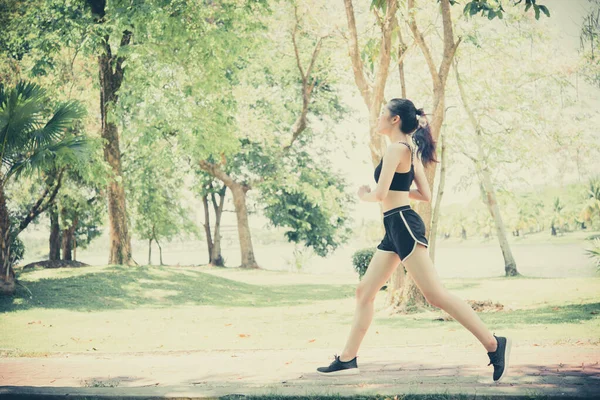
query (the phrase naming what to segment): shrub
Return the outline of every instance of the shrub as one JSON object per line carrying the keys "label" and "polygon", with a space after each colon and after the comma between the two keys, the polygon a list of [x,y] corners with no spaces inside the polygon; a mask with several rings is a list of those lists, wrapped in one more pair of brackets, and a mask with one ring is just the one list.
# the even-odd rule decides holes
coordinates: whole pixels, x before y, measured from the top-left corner
{"label": "shrub", "polygon": [[363,277],[367,270],[369,264],[376,250],[375,248],[366,248],[357,251],[353,254],[352,258],[352,262],[355,270],[359,273],[359,281]]}

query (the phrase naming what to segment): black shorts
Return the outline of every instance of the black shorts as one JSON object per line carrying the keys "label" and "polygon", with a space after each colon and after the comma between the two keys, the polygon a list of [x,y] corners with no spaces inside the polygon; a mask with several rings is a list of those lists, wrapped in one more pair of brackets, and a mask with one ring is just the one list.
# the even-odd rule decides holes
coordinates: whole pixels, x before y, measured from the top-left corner
{"label": "black shorts", "polygon": [[386,233],[383,239],[377,247],[378,251],[393,252],[399,255],[401,261],[407,259],[414,251],[418,243],[428,247],[428,242],[425,235],[426,231],[425,224],[419,215],[408,205],[404,205],[384,212],[383,221]]}

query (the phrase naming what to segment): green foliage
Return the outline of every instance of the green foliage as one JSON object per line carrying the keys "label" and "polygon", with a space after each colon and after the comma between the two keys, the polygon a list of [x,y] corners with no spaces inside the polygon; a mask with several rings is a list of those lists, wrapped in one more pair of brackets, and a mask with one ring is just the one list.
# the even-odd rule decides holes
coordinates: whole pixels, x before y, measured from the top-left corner
{"label": "green foliage", "polygon": [[366,248],[357,251],[353,254],[352,258],[352,262],[355,269],[359,275],[359,279],[362,279],[367,270],[372,258],[375,253],[376,249],[374,248]]}
{"label": "green foliage", "polygon": [[38,85],[27,82],[19,82],[15,88],[9,89],[0,84],[0,151],[3,167],[7,168],[2,177],[3,183],[14,175],[18,178],[21,173],[30,174],[34,171],[52,167],[59,159],[63,164],[86,156],[86,139],[80,136],[69,137],[66,132],[67,128],[73,124],[75,120],[83,116],[84,112],[78,102],[68,102],[57,105],[53,112],[49,107],[49,102],[43,89]]}
{"label": "green foliage", "polygon": [[600,87],[600,26],[600,0],[590,0],[592,7],[585,16],[581,26],[580,39],[582,53],[583,57],[582,70],[583,75],[586,80],[595,86]]}
{"label": "green foliage", "polygon": [[[463,14],[468,17],[474,16],[479,13],[490,20],[492,20],[497,17],[502,20],[503,18],[505,10],[503,7],[503,2],[500,0],[473,0],[466,4],[463,10]],[[550,17],[549,9],[545,6],[536,4],[536,0],[525,0],[525,12],[529,11],[532,6],[535,13],[535,18],[539,20],[540,14],[542,12],[548,17]],[[513,5],[519,5],[524,0],[519,0],[517,1],[513,1]],[[454,2],[453,5],[458,2]]]}
{"label": "green foliage", "polygon": [[354,201],[352,196],[348,195],[345,191],[346,184],[341,177],[318,163],[303,152],[298,152],[296,156],[296,162],[282,167],[278,174],[283,179],[267,181],[261,187],[261,201],[265,204],[264,213],[274,226],[291,228],[285,234],[288,240],[295,243],[304,242],[307,247],[312,247],[316,254],[320,256],[325,256],[347,241],[351,232],[348,225],[351,221],[349,213],[349,206]]}
{"label": "green foliage", "polygon": [[581,210],[580,217],[584,222],[590,222],[596,221],[600,222],[600,177],[594,177],[589,180],[588,186],[585,191],[584,198],[585,199]]}
{"label": "green foliage", "polygon": [[594,246],[590,249],[586,249],[586,251],[588,255],[593,261],[595,265],[598,269],[600,272],[600,239],[595,239],[593,245]]}
{"label": "green foliage", "polygon": [[24,258],[25,251],[25,247],[23,242],[18,236],[10,235],[12,241],[10,245],[10,261],[13,265],[17,263]]}
{"label": "green foliage", "polygon": [[199,233],[193,217],[194,213],[182,204],[184,183],[184,177],[187,170],[173,142],[154,133],[143,137],[136,144],[136,151],[128,154],[124,160],[124,170],[127,177],[126,184],[127,196],[130,200],[134,230],[139,237],[146,240],[150,239],[160,242],[165,239],[170,240],[179,235],[186,233],[191,233],[193,237],[197,237]]}

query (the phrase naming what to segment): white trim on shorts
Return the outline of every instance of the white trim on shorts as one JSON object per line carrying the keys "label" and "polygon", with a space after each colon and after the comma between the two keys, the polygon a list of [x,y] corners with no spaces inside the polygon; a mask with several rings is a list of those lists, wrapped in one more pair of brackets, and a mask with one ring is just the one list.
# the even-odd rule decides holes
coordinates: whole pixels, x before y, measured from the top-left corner
{"label": "white trim on shorts", "polygon": [[412,254],[416,248],[417,243],[419,243],[428,248],[428,245],[422,242],[418,241],[409,226],[404,217],[401,210],[399,212],[405,225],[411,236],[414,240],[415,242],[411,251],[406,257],[404,257],[402,261],[403,261],[409,258]]}

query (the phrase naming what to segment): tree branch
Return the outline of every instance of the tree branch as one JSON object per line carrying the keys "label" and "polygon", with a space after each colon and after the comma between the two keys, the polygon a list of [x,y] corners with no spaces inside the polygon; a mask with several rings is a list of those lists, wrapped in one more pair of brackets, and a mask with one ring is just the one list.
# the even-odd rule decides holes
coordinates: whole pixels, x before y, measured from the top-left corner
{"label": "tree branch", "polygon": [[391,34],[397,21],[396,15],[397,7],[397,0],[387,0],[386,14],[383,21],[382,30],[382,38],[380,44],[380,48],[378,66],[377,72],[376,72],[371,106],[379,113],[379,107],[383,98],[386,80],[387,80],[391,55]]}
{"label": "tree branch", "polygon": [[222,181],[227,187],[232,188],[237,186],[242,188],[246,192],[251,189],[252,189],[252,185],[237,182],[229,175],[218,165],[205,160],[200,160],[199,163],[200,168],[216,178]]}
{"label": "tree branch", "polygon": [[430,73],[434,82],[434,86],[441,85],[441,82],[435,66],[434,61],[428,46],[425,42],[424,38],[418,27],[416,23],[415,16],[416,11],[415,4],[415,0],[408,0],[407,4],[408,8],[408,24],[413,34],[414,39],[421,49],[429,69]]}
{"label": "tree branch", "polygon": [[371,91],[364,74],[363,64],[360,56],[360,52],[358,46],[358,38],[352,0],[344,0],[349,32],[350,36],[349,41],[349,52],[352,64],[354,74],[355,82],[368,108],[371,109]]}
{"label": "tree branch", "polygon": [[296,22],[293,29],[292,34],[292,39],[296,60],[298,69],[299,69],[301,77],[303,82],[303,87],[307,78],[304,72],[302,67],[298,48],[296,40],[296,35],[299,23],[299,19],[297,11],[298,11],[297,6],[295,6],[294,9],[294,13]]}
{"label": "tree branch", "polygon": [[[456,51],[462,39],[460,37],[456,43],[454,43],[453,26],[451,16],[451,8],[449,0],[441,0],[442,15],[444,39],[444,47],[443,56],[439,71],[439,75],[441,79],[446,80]],[[445,82],[442,82],[443,85]]]}
{"label": "tree branch", "polygon": [[[23,231],[38,215],[46,211],[46,210],[53,202],[60,188],[62,183],[62,179],[65,169],[64,167],[60,169],[56,182],[57,183],[50,194],[50,187],[46,187],[43,194],[38,200],[32,207],[24,219],[20,223],[17,229],[16,235]],[[48,195],[49,193],[50,195],[44,205],[42,204]]]}

